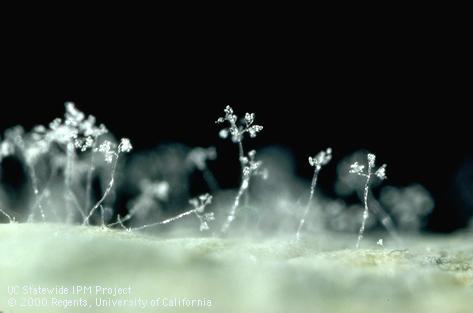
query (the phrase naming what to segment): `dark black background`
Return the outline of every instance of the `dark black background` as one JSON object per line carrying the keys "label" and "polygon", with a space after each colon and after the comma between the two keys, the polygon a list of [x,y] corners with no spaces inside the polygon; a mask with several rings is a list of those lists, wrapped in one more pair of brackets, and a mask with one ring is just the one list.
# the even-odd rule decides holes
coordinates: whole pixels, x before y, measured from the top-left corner
{"label": "dark black background", "polygon": [[[64,101],[74,101],[81,110],[94,115],[118,136],[128,136],[138,150],[151,148],[162,142],[176,141],[198,146],[218,145],[229,151],[233,148],[223,145],[217,136],[218,129],[214,122],[228,103],[238,112],[256,112],[257,120],[266,128],[254,142],[254,147],[277,144],[286,146],[294,152],[300,175],[309,179],[312,174],[306,163],[307,157],[328,146],[333,147],[336,160],[357,149],[364,148],[376,153],[380,162],[388,163],[389,182],[400,186],[419,181],[432,192],[436,201],[436,208],[429,222],[429,230],[449,231],[466,224],[471,204],[463,201],[456,181],[459,169],[471,158],[471,115],[465,95],[466,85],[462,43],[424,30],[398,32],[394,30],[367,33],[346,28],[341,31],[329,32],[329,27],[316,31],[279,28],[252,30],[240,33],[237,26],[232,31],[211,34],[188,27],[178,32],[160,29],[129,33],[103,30],[92,37],[66,33],[52,45],[39,34],[28,36],[13,36],[2,62],[0,93],[0,129],[22,123],[27,128],[39,123],[45,123],[62,114]],[[234,175],[229,178],[221,177],[229,185],[236,184]],[[472,183],[467,165],[465,184]]]}

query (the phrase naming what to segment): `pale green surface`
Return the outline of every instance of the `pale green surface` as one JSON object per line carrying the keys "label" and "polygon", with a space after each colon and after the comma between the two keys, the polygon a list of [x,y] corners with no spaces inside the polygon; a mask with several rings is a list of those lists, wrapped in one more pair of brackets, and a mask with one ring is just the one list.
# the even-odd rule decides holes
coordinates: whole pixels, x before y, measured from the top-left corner
{"label": "pale green surface", "polygon": [[[386,248],[376,247],[376,238],[367,238],[362,245],[371,249],[352,250],[356,237],[322,236],[296,243],[291,238],[284,240],[271,239],[265,240],[204,238],[172,239],[155,238],[115,231],[105,231],[95,228],[52,225],[0,224],[0,312],[191,312],[260,313],[273,312],[430,312],[471,312],[473,308],[473,243],[469,236],[458,236],[404,240],[403,249],[389,249],[389,241],[385,237]],[[137,308],[71,308],[66,310],[49,306],[42,308],[8,308],[7,285],[28,285],[30,284],[50,287],[79,285],[132,286],[132,297],[153,298],[212,298],[212,308],[157,308],[141,310]],[[92,304],[97,296],[85,296]],[[81,296],[68,295],[64,298],[77,299]],[[26,297],[18,296],[17,302]]]}

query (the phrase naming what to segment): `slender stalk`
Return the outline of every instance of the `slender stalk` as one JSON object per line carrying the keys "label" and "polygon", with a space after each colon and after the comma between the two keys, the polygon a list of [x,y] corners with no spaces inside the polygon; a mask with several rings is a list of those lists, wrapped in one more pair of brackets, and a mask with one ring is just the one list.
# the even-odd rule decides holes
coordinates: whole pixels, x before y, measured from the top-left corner
{"label": "slender stalk", "polygon": [[235,218],[237,209],[239,206],[241,197],[245,192],[248,188],[251,176],[250,175],[242,179],[244,180],[242,182],[242,183],[240,187],[231,210],[224,224],[221,229],[222,233],[226,233]]}
{"label": "slender stalk", "polygon": [[115,178],[115,174],[119,158],[120,153],[117,153],[114,162],[112,166],[111,174],[107,189],[105,191],[101,198],[94,206],[89,213],[85,218],[83,222],[83,225],[88,225],[91,217],[95,212],[102,204],[105,200],[111,191],[113,187]]}
{"label": "slender stalk", "polygon": [[39,208],[41,217],[42,217],[43,223],[45,220],[45,216],[44,209],[42,205],[42,201],[46,195],[47,193],[47,186],[50,184],[48,183],[44,189],[37,195],[36,196],[36,200],[31,210],[33,213],[34,214],[35,209],[38,208]]}
{"label": "slender stalk", "polygon": [[0,207],[0,213],[6,217],[7,217],[10,223],[13,223],[14,222],[14,218],[13,218],[6,212],[2,209]]}
{"label": "slender stalk", "polygon": [[43,222],[45,222],[45,213],[41,201],[44,190],[41,194],[39,193],[38,180],[36,173],[36,171],[34,165],[29,162],[25,162],[27,163],[28,171],[30,176],[32,188],[35,196],[36,201],[34,207],[34,208],[38,207],[39,208],[41,217]]}
{"label": "slender stalk", "polygon": [[118,215],[117,218],[118,222],[116,223],[122,227],[122,229],[123,229],[128,232],[132,230],[126,227],[121,219],[120,215]]}
{"label": "slender stalk", "polygon": [[243,145],[241,139],[239,142],[238,140],[239,158],[241,168],[242,182],[239,189],[237,196],[235,198],[234,203],[221,230],[224,233],[226,233],[235,218],[237,209],[240,203],[240,200],[243,195],[248,188],[250,177],[246,178],[244,175],[243,170],[245,166],[244,161],[243,163],[244,154],[244,150]]}
{"label": "slender stalk", "polygon": [[65,171],[65,198],[69,213],[68,220],[72,219],[72,215],[73,209],[74,206],[84,219],[86,215],[81,206],[76,196],[73,191],[72,186],[72,176],[74,164],[74,146],[72,143],[68,143],[67,148],[66,170]]}
{"label": "slender stalk", "polygon": [[[244,154],[244,150],[243,145],[241,139],[238,143],[239,153],[239,158],[241,167],[242,175],[242,182],[243,180],[243,170],[245,166],[245,165],[243,162]],[[244,199],[244,205],[247,206],[248,206],[249,202],[249,195],[247,191],[246,193],[244,193],[245,198]],[[242,195],[243,194],[239,195],[241,197]],[[236,208],[235,209],[236,211]]]}
{"label": "slender stalk", "polygon": [[303,215],[300,221],[298,229],[296,235],[296,240],[300,240],[300,234],[303,227],[305,223],[305,219],[309,212],[314,195],[316,187],[318,175],[320,171],[321,168],[315,165],[314,172],[311,184],[310,193],[309,199],[307,204]]}
{"label": "slender stalk", "polygon": [[[35,209],[37,205],[38,206],[40,210],[40,214],[43,222],[45,221],[45,215],[44,210],[41,204],[40,199],[43,198],[39,196],[39,193],[38,180],[33,162],[26,159],[26,153],[25,149],[22,145],[18,145],[18,146],[22,153],[25,159],[25,162],[28,169],[28,172],[31,182],[32,189],[35,196],[36,202],[34,207]],[[31,211],[32,219],[34,219],[34,210]]]}
{"label": "slender stalk", "polygon": [[133,217],[133,214],[128,214],[122,219],[119,214],[117,217],[117,221],[106,225],[108,226],[106,227],[111,227],[122,224],[123,223],[128,221],[129,220]]}
{"label": "slender stalk", "polygon": [[38,188],[38,182],[35,170],[34,165],[29,162],[27,162],[26,161],[29,172],[32,186],[32,188],[35,195],[36,195],[39,193]]}
{"label": "slender stalk", "polygon": [[364,190],[364,199],[363,197],[364,203],[364,209],[363,213],[362,224],[359,230],[358,239],[357,238],[356,248],[359,248],[360,243],[363,238],[364,231],[366,226],[366,222],[369,216],[368,199],[369,185],[371,178],[372,172],[372,168],[370,163],[368,169],[368,173],[366,176],[366,180]]}
{"label": "slender stalk", "polygon": [[192,209],[192,210],[187,211],[180,214],[174,217],[167,219],[163,221],[145,225],[138,227],[135,228],[131,228],[130,230],[137,231],[152,227],[156,226],[161,225],[167,224],[182,218],[189,215],[194,214],[196,211],[196,209]]}

